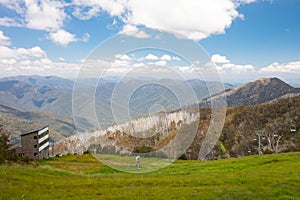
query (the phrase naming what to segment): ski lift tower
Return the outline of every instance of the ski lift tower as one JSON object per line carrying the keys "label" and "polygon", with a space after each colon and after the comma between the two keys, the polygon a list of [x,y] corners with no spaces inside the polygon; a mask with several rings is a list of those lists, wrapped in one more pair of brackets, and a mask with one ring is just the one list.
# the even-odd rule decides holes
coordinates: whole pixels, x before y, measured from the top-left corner
{"label": "ski lift tower", "polygon": [[263,131],[255,131],[255,133],[258,137],[258,147],[259,155],[262,155],[261,146],[261,138],[263,135]]}

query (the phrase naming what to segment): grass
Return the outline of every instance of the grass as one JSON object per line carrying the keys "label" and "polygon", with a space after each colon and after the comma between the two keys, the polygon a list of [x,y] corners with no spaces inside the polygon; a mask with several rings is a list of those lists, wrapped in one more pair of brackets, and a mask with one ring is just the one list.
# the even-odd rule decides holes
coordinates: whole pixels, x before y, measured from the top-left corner
{"label": "grass", "polygon": [[146,173],[156,171],[171,164],[172,162],[168,159],[148,158],[140,158],[142,159],[142,163],[141,168],[137,170],[136,165],[136,161],[134,156],[121,156],[102,154],[98,154],[94,156],[96,157],[96,159],[109,166],[119,171],[121,171],[131,173]]}
{"label": "grass", "polygon": [[[177,161],[171,164],[167,167],[151,173],[136,174],[121,172],[110,168],[102,164],[91,155],[72,155],[66,156],[53,160],[41,160],[38,168],[19,166],[0,166],[0,199],[90,199],[201,199],[300,199],[300,153],[288,153],[290,154],[267,155],[259,157],[253,156],[236,159],[237,158],[217,161]],[[141,164],[152,161],[142,158]],[[109,156],[100,159],[114,159]],[[134,165],[130,169],[135,170]]]}

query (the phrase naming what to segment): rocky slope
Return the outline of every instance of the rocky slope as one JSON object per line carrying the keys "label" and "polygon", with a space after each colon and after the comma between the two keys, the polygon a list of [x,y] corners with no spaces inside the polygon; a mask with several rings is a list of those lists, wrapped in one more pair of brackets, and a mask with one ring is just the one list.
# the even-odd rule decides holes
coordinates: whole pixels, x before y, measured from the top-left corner
{"label": "rocky slope", "polygon": [[[55,154],[64,153],[62,154],[73,153],[81,154],[87,151],[94,153],[106,153],[124,155],[128,155],[135,152],[147,150],[139,153],[145,153],[158,152],[170,158],[175,158],[180,156],[192,142],[194,137],[189,137],[188,132],[197,132],[197,127],[195,126],[199,119],[199,114],[195,112],[179,111],[171,113],[155,115],[130,121],[125,123],[110,127],[105,130],[94,131],[72,136],[66,139],[64,139],[55,145]],[[193,129],[190,128],[192,125]]]}

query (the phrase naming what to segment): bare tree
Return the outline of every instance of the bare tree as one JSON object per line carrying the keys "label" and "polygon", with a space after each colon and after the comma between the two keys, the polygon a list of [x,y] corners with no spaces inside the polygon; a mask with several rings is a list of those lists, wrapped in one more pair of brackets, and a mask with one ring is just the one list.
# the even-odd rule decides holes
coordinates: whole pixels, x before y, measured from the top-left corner
{"label": "bare tree", "polygon": [[284,133],[286,133],[289,128],[288,129],[287,123],[282,122],[278,120],[274,121],[274,122],[267,125],[264,132],[264,136],[265,136],[268,142],[267,148],[273,152],[278,154],[279,150],[280,143],[283,137],[284,137]]}

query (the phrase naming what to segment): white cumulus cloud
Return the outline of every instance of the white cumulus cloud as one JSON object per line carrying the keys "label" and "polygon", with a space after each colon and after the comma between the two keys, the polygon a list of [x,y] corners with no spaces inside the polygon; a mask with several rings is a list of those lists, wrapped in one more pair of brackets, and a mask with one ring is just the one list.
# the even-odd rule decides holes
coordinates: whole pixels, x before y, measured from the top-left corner
{"label": "white cumulus cloud", "polygon": [[56,30],[60,29],[63,25],[65,19],[66,19],[67,15],[64,11],[64,5],[65,4],[60,1],[52,0],[45,0],[41,1],[35,0],[26,0],[24,1],[26,9],[25,12],[25,16],[26,26],[29,28],[41,30]]}
{"label": "white cumulus cloud", "polygon": [[101,12],[105,12],[112,16],[121,16],[125,9],[125,5],[126,1],[124,0],[73,0],[72,3],[74,7],[73,15],[82,20],[87,20],[93,17],[98,16]]}
{"label": "white cumulus cloud", "polygon": [[43,50],[38,46],[37,46],[30,48],[12,48],[5,46],[0,46],[0,59],[19,59],[38,58],[42,58],[46,57],[46,54],[44,50]]}
{"label": "white cumulus cloud", "polygon": [[230,0],[188,0],[190,1],[182,0],[173,1],[175,0],[154,0],[150,1],[146,0],[129,0],[127,7],[130,11],[126,18],[126,23],[133,25],[140,25],[159,30],[174,31],[190,39],[199,40],[208,37],[213,34],[218,34],[225,33],[225,29],[229,27],[232,24],[233,20],[241,16],[236,9],[234,2]]}
{"label": "white cumulus cloud", "polygon": [[235,0],[236,4],[237,3],[247,4],[256,2],[258,0]]}
{"label": "white cumulus cloud", "polygon": [[[80,65],[76,63],[57,62],[53,62],[53,61],[49,59],[45,51],[38,46],[30,48],[19,48],[3,46],[0,46],[0,60],[1,76],[10,76],[23,74],[24,75],[30,75],[34,74],[45,75],[51,75],[66,76],[66,74],[71,77],[76,75],[76,74],[80,68]],[[60,61],[64,61],[62,58]]]}
{"label": "white cumulus cloud", "polygon": [[148,53],[147,57],[146,55],[144,59],[149,60],[158,60],[159,58],[157,56],[150,53],[149,55]]}
{"label": "white cumulus cloud", "polygon": [[224,63],[229,63],[230,62],[227,58],[226,56],[222,56],[219,54],[214,54],[211,58],[212,62],[217,63],[215,64]]}
{"label": "white cumulus cloud", "polygon": [[225,64],[224,64],[220,66],[217,66],[217,70],[218,68],[219,72],[232,73],[237,73],[237,74],[249,72],[253,72],[255,71],[255,67],[252,65],[241,65],[229,63]]}
{"label": "white cumulus cloud", "polygon": [[195,73],[195,68],[191,66],[176,66],[175,69],[177,69],[177,70],[182,72],[185,73],[190,74]]}
{"label": "white cumulus cloud", "polygon": [[11,43],[10,39],[7,35],[6,37],[2,31],[0,31],[0,45],[2,45],[9,46]]}
{"label": "white cumulus cloud", "polygon": [[19,16],[14,18],[8,17],[4,17],[0,18],[0,24],[4,26],[19,26],[26,27],[32,29],[42,30],[49,31],[54,31],[60,29],[63,25],[65,20],[68,16],[65,11],[65,3],[61,1],[55,0],[23,0],[25,1],[17,0],[1,0],[0,3],[2,5],[9,9],[14,10]]}
{"label": "white cumulus cloud", "polygon": [[[5,17],[0,18],[0,25],[7,26],[22,26],[32,29],[43,30],[49,32],[54,33],[62,29],[65,25],[65,21],[73,16],[81,20],[87,20],[105,13],[114,18],[114,25],[119,24],[120,33],[142,38],[149,38],[148,34],[140,29],[140,27],[145,27],[163,31],[174,32],[190,39],[200,40],[216,34],[224,34],[226,29],[230,27],[234,20],[244,17],[237,9],[241,4],[247,4],[255,2],[256,0],[168,0],[97,0],[73,0],[69,1],[55,0],[0,0],[0,4],[15,11],[19,16],[15,18]],[[85,37],[78,41],[87,41],[89,37]],[[72,36],[67,39],[72,41]]]}
{"label": "white cumulus cloud", "polygon": [[150,35],[149,35],[145,32],[141,30],[140,30],[135,26],[129,25],[125,25],[123,28],[123,29],[120,33],[125,35],[137,37],[135,38],[150,38]]}
{"label": "white cumulus cloud", "polygon": [[[18,0],[0,0],[0,4],[10,9],[15,11],[19,16],[12,18],[7,16],[0,18],[0,25],[5,26],[25,27],[31,29],[41,30],[43,31],[50,32],[49,37],[54,42],[64,46],[71,42],[78,41],[75,36],[64,31],[61,30],[64,25],[65,20],[69,17],[65,11],[67,3],[63,1],[57,0],[26,0],[22,1]],[[90,35],[86,34],[80,41],[88,41]],[[62,34],[65,38],[60,37]]]}
{"label": "white cumulus cloud", "polygon": [[134,36],[143,37],[147,37],[146,32],[139,32],[138,26],[142,26],[158,30],[175,32],[184,36],[190,39],[200,40],[215,34],[221,34],[225,33],[226,29],[230,27],[232,23],[235,19],[244,17],[237,10],[238,6],[242,4],[247,4],[255,2],[257,0],[187,0],[162,0],[107,0],[73,0],[72,4],[74,8],[73,15],[82,20],[87,20],[97,16],[104,12],[113,17],[117,17],[124,25],[121,32],[123,34],[129,31],[135,33]]}
{"label": "white cumulus cloud", "polygon": [[277,62],[274,63],[268,66],[261,69],[260,72],[263,73],[295,73],[299,74],[300,72],[300,61],[296,61],[294,62],[290,62],[285,64],[281,64]]}
{"label": "white cumulus cloud", "polygon": [[217,70],[222,73],[240,74],[243,73],[251,72],[255,72],[256,70],[254,66],[250,64],[245,65],[235,64],[230,61],[227,57],[219,54],[215,54],[211,57],[211,61],[216,64]]}
{"label": "white cumulus cloud", "polygon": [[118,54],[114,56],[116,57],[114,58],[121,60],[125,60],[129,61],[133,59],[128,56],[129,55],[123,54]]}
{"label": "white cumulus cloud", "polygon": [[68,46],[70,43],[80,41],[84,42],[88,42],[90,35],[87,33],[86,33],[81,37],[83,38],[77,38],[76,35],[62,29],[59,30],[55,32],[52,32],[47,35],[47,39],[48,39],[59,45],[60,45],[64,47]]}
{"label": "white cumulus cloud", "polygon": [[172,60],[172,59],[170,55],[166,55],[166,54],[162,56],[161,55],[160,60],[163,60],[168,61]]}
{"label": "white cumulus cloud", "polygon": [[21,27],[25,25],[23,23],[22,20],[8,17],[3,17],[1,18],[0,19],[0,24],[1,26],[14,27]]}
{"label": "white cumulus cloud", "polygon": [[163,60],[162,60],[152,63],[157,66],[163,67],[167,65],[167,62]]}

